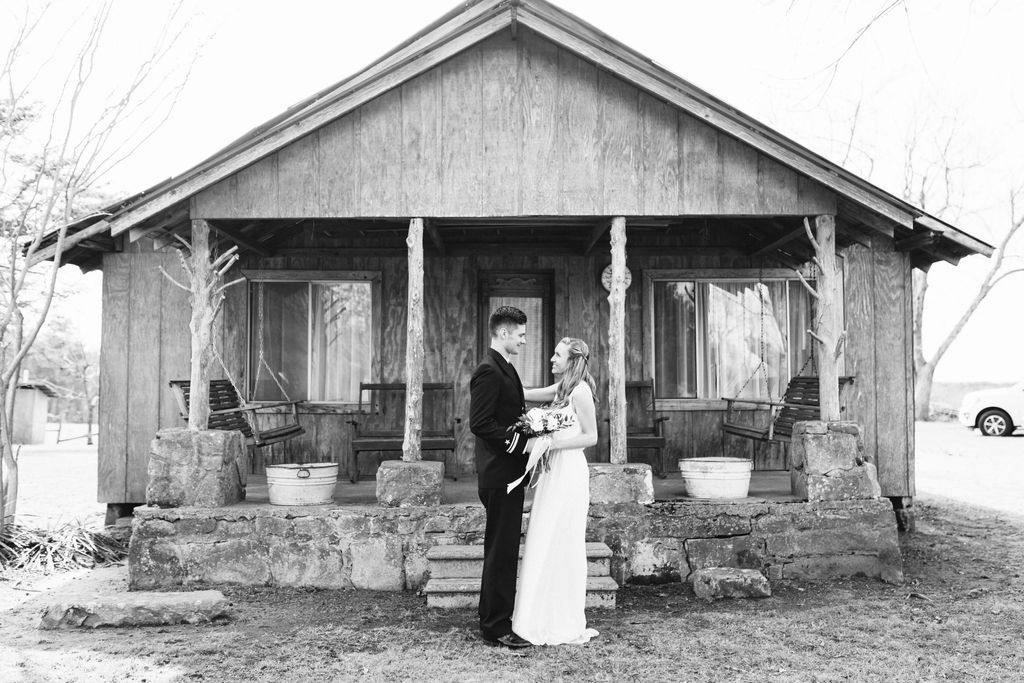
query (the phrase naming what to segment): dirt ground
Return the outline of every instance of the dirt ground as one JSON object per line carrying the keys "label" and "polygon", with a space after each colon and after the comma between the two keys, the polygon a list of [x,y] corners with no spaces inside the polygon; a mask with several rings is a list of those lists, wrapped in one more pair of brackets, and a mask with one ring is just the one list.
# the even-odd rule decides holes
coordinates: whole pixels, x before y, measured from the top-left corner
{"label": "dirt ground", "polygon": [[[1009,493],[1024,469],[1024,439],[963,439],[946,425],[919,425],[917,532],[901,537],[907,582],[899,587],[859,578],[822,584],[778,582],[770,599],[703,603],[683,584],[621,588],[617,611],[591,611],[587,617],[602,636],[584,647],[536,648],[521,655],[489,647],[476,638],[473,610],[429,611],[420,595],[371,592],[228,588],[236,618],[221,625],[49,632],[35,630],[41,608],[66,593],[83,594],[124,584],[123,567],[54,577],[6,576],[0,585],[0,681],[109,681],[502,680],[559,680],[830,681],[955,680],[1018,681],[1024,660],[1024,521]],[[984,494],[972,504],[960,501],[973,492]]]}

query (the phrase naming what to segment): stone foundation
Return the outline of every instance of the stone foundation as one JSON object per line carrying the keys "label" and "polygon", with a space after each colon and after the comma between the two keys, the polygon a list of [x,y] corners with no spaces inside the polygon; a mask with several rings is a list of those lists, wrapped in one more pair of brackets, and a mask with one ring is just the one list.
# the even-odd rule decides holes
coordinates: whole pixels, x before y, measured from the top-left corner
{"label": "stone foundation", "polygon": [[196,506],[203,507],[222,507],[244,500],[248,466],[242,432],[209,430],[203,431],[190,431],[186,429],[168,429],[160,431],[152,442],[148,471],[149,480],[146,491],[147,504],[160,507]]}
{"label": "stone foundation", "polygon": [[[282,507],[249,504],[216,509],[143,507],[136,509],[129,558],[129,583],[132,590],[162,589],[199,584],[238,584],[386,590],[421,590],[429,576],[427,550],[436,545],[482,544],[485,514],[480,505],[454,505],[393,508],[370,506],[328,507]],[[902,565],[892,507],[887,499],[810,503],[741,502],[737,503],[657,502],[647,506],[635,503],[591,505],[587,541],[604,542],[612,549],[611,574],[618,582],[652,583],[688,580],[694,570],[711,567],[735,567],[761,570],[770,580],[791,579],[821,580],[860,575],[897,583],[902,580]]]}

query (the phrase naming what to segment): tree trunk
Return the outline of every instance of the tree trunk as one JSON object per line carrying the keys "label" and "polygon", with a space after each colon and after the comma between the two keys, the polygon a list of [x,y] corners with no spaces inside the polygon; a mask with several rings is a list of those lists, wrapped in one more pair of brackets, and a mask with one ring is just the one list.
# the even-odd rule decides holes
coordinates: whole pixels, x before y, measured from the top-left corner
{"label": "tree trunk", "polygon": [[213,268],[211,263],[209,241],[209,226],[205,220],[192,220],[191,295],[192,312],[190,321],[191,341],[191,367],[188,428],[193,431],[207,430],[210,410],[209,397],[210,366],[213,358],[212,330],[216,313],[216,306],[212,296],[216,278],[211,276]]}
{"label": "tree trunk", "polygon": [[610,463],[615,464],[627,464],[626,431],[625,359],[624,337],[625,329],[624,318],[626,254],[626,229],[624,217],[614,217],[610,232],[612,264],[611,288],[608,297],[609,304],[608,361],[609,409],[610,427]]}
{"label": "tree trunk", "polygon": [[926,362],[917,372],[915,382],[915,420],[926,421],[930,419],[930,397],[932,392],[933,382],[933,378],[935,371],[937,365],[933,362]]}
{"label": "tree trunk", "polygon": [[[14,522],[16,513],[19,481],[18,474],[18,464],[13,452],[12,436],[10,430],[11,423],[4,419],[0,421],[0,535],[6,526]],[[6,413],[5,385],[0,387],[0,414]]]}
{"label": "tree trunk", "polygon": [[838,382],[838,357],[840,349],[842,329],[838,314],[838,276],[836,268],[835,239],[835,217],[830,215],[822,215],[815,218],[815,235],[818,273],[817,278],[817,317],[815,345],[818,359],[820,415],[822,421],[835,421],[841,418]]}
{"label": "tree trunk", "polygon": [[914,269],[912,274],[913,296],[913,353],[915,373],[920,373],[926,362],[923,351],[923,336],[922,331],[923,323],[924,303],[928,288],[928,273]]}
{"label": "tree trunk", "polygon": [[424,314],[423,297],[423,219],[415,218],[411,220],[407,238],[408,254],[408,278],[406,376],[406,410],[402,460],[408,462],[416,462],[422,459],[421,451],[424,347],[423,318]]}

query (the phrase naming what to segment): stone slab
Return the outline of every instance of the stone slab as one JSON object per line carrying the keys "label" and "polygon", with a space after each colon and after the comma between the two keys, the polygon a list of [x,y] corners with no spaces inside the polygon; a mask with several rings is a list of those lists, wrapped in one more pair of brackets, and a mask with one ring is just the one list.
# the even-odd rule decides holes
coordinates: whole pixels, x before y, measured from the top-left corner
{"label": "stone slab", "polygon": [[39,629],[89,628],[110,627],[153,626],[187,623],[196,624],[230,620],[231,616],[230,604],[220,591],[206,590],[193,592],[140,592],[117,594],[78,601],[66,601],[51,605],[45,610],[39,625]]}
{"label": "stone slab", "polygon": [[835,469],[826,474],[810,474],[797,469],[791,470],[791,482],[793,495],[799,499],[810,501],[848,500],[878,498],[882,495],[874,464],[866,462],[848,469]]}
{"label": "stone slab", "polygon": [[771,596],[771,589],[766,577],[758,570],[727,567],[713,567],[695,570],[691,577],[692,586],[697,597],[708,601],[724,598],[762,598]]}
{"label": "stone slab", "polygon": [[589,467],[590,477],[590,500],[593,505],[624,503],[652,504],[654,499],[652,470],[650,464],[625,464],[591,463]]}
{"label": "stone slab", "polygon": [[248,466],[243,434],[236,431],[168,429],[159,431],[151,443],[146,494],[147,505],[160,507],[224,507],[244,500]]}
{"label": "stone slab", "polygon": [[[427,607],[451,609],[478,607],[479,602],[480,578],[454,578],[440,579],[430,578],[423,591],[427,598]],[[588,577],[585,608],[607,608],[614,609],[616,605],[616,592],[619,586],[612,578],[606,576]]]}
{"label": "stone slab", "polygon": [[[480,577],[482,573],[484,552],[482,543],[472,545],[441,545],[430,547],[425,556],[429,563],[430,578],[453,578]],[[605,543],[586,543],[587,559],[587,576],[608,576],[610,569],[611,550]],[[522,559],[524,546],[520,545],[518,558]]]}
{"label": "stone slab", "polygon": [[702,569],[714,567],[729,567],[747,569],[759,569],[764,565],[766,553],[765,537],[748,533],[747,535],[718,538],[703,538],[685,539],[684,545],[688,567],[691,572]]}
{"label": "stone slab", "polygon": [[425,506],[437,506],[441,504],[444,490],[444,463],[432,461],[407,462],[399,460],[389,460],[381,463],[376,476],[376,494],[378,503],[383,506],[392,507]]}

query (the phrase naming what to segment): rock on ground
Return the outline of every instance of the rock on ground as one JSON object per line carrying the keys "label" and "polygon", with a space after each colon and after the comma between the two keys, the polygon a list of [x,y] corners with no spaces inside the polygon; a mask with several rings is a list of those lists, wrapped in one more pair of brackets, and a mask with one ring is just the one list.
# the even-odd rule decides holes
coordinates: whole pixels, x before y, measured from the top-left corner
{"label": "rock on ground", "polygon": [[692,583],[694,591],[697,597],[706,600],[713,600],[723,598],[750,598],[771,597],[771,590],[768,581],[762,573],[756,570],[724,567],[713,567],[696,570],[692,575]]}
{"label": "rock on ground", "polygon": [[44,612],[39,625],[39,629],[84,628],[164,625],[184,623],[195,624],[230,620],[231,613],[228,601],[220,591],[206,590],[191,592],[136,592],[97,597],[91,599],[66,601],[50,605]]}

